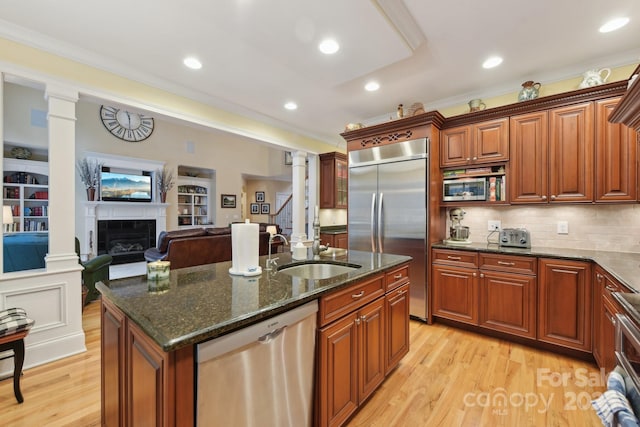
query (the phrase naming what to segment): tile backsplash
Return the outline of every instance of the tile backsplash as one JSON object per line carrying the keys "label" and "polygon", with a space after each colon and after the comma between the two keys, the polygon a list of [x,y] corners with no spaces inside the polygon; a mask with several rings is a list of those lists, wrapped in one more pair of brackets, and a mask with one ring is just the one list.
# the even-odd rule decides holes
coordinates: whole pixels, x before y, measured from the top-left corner
{"label": "tile backsplash", "polygon": [[[464,207],[466,214],[461,224],[470,227],[470,239],[475,242],[486,242],[489,235],[488,220],[501,220],[501,228],[527,228],[531,234],[532,246],[538,246],[640,253],[640,204],[617,205],[567,205],[482,207]],[[557,234],[557,225],[559,221],[567,221],[569,234]],[[491,241],[497,241],[497,233],[491,236]],[[447,228],[450,225],[447,209]]]}

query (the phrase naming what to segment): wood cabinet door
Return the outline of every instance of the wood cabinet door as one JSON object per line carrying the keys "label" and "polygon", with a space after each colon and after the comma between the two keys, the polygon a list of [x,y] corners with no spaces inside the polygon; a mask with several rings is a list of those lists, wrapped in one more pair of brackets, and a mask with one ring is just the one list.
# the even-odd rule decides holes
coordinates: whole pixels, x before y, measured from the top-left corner
{"label": "wood cabinet door", "polygon": [[550,136],[549,141],[550,146],[549,157],[549,181],[550,203],[559,202],[590,202],[594,200],[593,182],[594,164],[594,110],[593,103],[587,102],[550,110],[549,115]]}
{"label": "wood cabinet door", "polygon": [[447,167],[467,165],[471,160],[471,126],[467,125],[443,130],[441,131],[440,158],[440,167]]}
{"label": "wood cabinet door", "polygon": [[385,377],[385,345],[384,341],[386,329],[385,314],[385,298],[380,298],[370,303],[358,311],[359,321],[358,372],[359,394],[359,403],[367,399],[377,388],[381,384]]}
{"label": "wood cabinet door", "polygon": [[348,249],[348,234],[346,233],[342,233],[334,236],[334,239],[335,247],[344,249]]}
{"label": "wood cabinet door", "polygon": [[433,287],[433,315],[472,324],[477,325],[478,321],[478,308],[477,269],[461,268],[434,264],[432,273],[433,281],[432,285]]}
{"label": "wood cabinet door", "polygon": [[548,153],[548,113],[544,111],[511,117],[510,122],[510,181],[509,185],[510,191],[510,202],[515,204],[520,203],[547,203],[548,193],[549,168]]}
{"label": "wood cabinet door", "polygon": [[109,303],[103,297],[101,309],[101,379],[102,385],[101,390],[102,398],[101,425],[108,427],[125,426],[125,411],[125,390],[124,386],[125,368],[126,317],[121,311]]}
{"label": "wood cabinet door", "polygon": [[535,339],[536,335],[536,277],[532,276],[481,270],[479,282],[479,299],[480,303],[479,314],[479,326],[524,337]]}
{"label": "wood cabinet door", "polygon": [[318,378],[317,417],[319,426],[339,426],[358,408],[358,384],[357,380],[358,346],[356,318],[356,312],[343,318],[320,330],[319,335],[319,359]]}
{"label": "wood cabinet door", "polygon": [[320,208],[333,208],[346,209],[348,204],[348,167],[346,157],[343,153],[332,153],[320,154]]}
{"label": "wood cabinet door", "polygon": [[577,261],[540,258],[539,263],[538,286],[538,340],[541,341],[590,352],[591,348],[591,333],[592,297],[590,263]]}
{"label": "wood cabinet door", "polygon": [[622,311],[616,305],[606,298],[603,298],[602,311],[602,320],[600,324],[600,344],[601,346],[599,366],[605,369],[605,372],[609,372],[615,368],[617,364],[615,353],[615,341],[616,315]]}
{"label": "wood cabinet door", "polygon": [[509,160],[509,119],[507,117],[475,124],[473,127],[473,140],[471,158],[472,163],[483,163]]}
{"label": "wood cabinet door", "polygon": [[134,323],[129,323],[127,334],[127,355],[128,367],[126,388],[127,392],[127,425],[132,426],[144,425],[149,426],[169,426],[173,424],[169,420],[168,371],[168,360],[165,353],[142,331]]}
{"label": "wood cabinet door", "polygon": [[409,282],[395,289],[386,296],[386,315],[387,319],[386,340],[386,361],[385,373],[387,374],[398,365],[400,361],[409,351]]}
{"label": "wood cabinet door", "polygon": [[320,164],[320,208],[334,208],[336,201],[335,159],[321,159]]}
{"label": "wood cabinet door", "polygon": [[595,101],[595,138],[596,142],[595,155],[595,202],[621,202],[626,201],[635,202],[637,198],[637,150],[636,131],[621,124],[608,123],[608,117],[620,101],[620,97]]}

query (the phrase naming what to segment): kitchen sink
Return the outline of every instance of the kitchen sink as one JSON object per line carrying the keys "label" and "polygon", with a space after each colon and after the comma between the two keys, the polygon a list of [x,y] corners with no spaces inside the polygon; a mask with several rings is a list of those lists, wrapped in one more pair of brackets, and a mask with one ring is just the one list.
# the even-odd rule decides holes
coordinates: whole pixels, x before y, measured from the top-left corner
{"label": "kitchen sink", "polygon": [[303,264],[297,263],[280,266],[278,272],[299,278],[316,280],[321,279],[327,279],[354,271],[362,267],[356,264],[328,262],[308,262]]}

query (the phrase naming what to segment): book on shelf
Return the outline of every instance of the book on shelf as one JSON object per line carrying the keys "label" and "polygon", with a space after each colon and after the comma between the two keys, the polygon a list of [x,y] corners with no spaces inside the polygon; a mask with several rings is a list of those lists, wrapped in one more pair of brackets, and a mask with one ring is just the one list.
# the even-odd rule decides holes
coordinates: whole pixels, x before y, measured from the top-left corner
{"label": "book on shelf", "polygon": [[447,170],[443,172],[443,177],[447,178],[448,177],[453,177],[466,174],[465,173],[465,169],[460,169],[456,170]]}

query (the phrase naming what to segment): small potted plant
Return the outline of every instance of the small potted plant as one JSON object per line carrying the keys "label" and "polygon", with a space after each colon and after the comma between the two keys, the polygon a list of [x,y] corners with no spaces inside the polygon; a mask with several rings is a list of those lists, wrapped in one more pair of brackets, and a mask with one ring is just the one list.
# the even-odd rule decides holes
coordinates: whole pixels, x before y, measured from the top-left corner
{"label": "small potted plant", "polygon": [[77,162],[77,169],[81,180],[85,186],[87,193],[87,197],[89,201],[95,201],[96,189],[99,185],[100,175],[103,164],[97,160],[84,158]]}
{"label": "small potted plant", "polygon": [[167,192],[173,188],[174,184],[174,180],[173,171],[165,166],[162,167],[164,168],[156,170],[156,176],[157,186],[159,191],[161,204],[166,202],[166,196]]}

